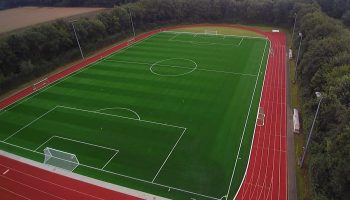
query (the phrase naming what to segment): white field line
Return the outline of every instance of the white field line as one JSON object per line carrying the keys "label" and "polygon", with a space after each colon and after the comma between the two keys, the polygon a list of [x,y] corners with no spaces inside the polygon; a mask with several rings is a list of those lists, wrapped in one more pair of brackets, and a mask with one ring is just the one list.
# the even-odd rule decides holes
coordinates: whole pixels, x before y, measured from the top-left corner
{"label": "white field line", "polygon": [[68,190],[73,191],[86,196],[93,197],[93,198],[102,200],[104,200],[100,198],[83,192],[70,188],[54,183],[47,180],[42,179],[38,177],[32,175],[18,170],[2,164],[0,164],[1,166],[6,167],[16,172],[33,178],[44,182],[47,183],[57,186],[61,188],[67,189]]}
{"label": "white field line", "polygon": [[[227,34],[216,34],[216,36],[234,37],[242,37],[247,38],[260,39],[264,39],[265,41],[266,37],[245,36],[231,34],[225,35]],[[203,35],[207,35],[206,33],[196,32],[189,32],[173,31],[164,31],[162,32],[169,33],[184,34],[194,34]]]}
{"label": "white field line", "polygon": [[[257,154],[256,155],[254,158],[254,164],[250,158],[251,152],[250,153],[248,161],[246,172],[247,172],[249,167],[251,166],[255,166],[254,167],[251,173],[254,174],[257,172],[258,172],[258,179],[260,176],[260,172],[263,164],[263,155],[258,158],[259,157],[258,154],[259,152],[263,153],[263,149],[265,148],[265,139],[268,137],[266,133],[270,133],[271,131],[266,129],[267,126],[266,125],[262,128],[261,128],[259,133],[260,135],[263,134],[263,138],[262,135],[257,143],[258,144],[260,144],[261,140],[263,143],[264,141],[263,145],[258,149],[257,147],[256,150]],[[253,180],[254,176],[251,176],[250,180],[244,178],[247,176],[245,175],[242,182],[251,183],[255,181]],[[242,199],[245,199],[246,196],[249,190],[250,189],[245,189],[247,190],[243,192],[243,195]],[[265,110],[269,110],[269,108],[270,104],[266,104],[264,108]],[[261,164],[259,166],[255,164],[257,159],[259,159]],[[267,149],[268,153],[267,154],[267,158],[269,158],[269,153],[270,149],[268,147]],[[270,116],[266,116],[266,121],[269,121]],[[254,141],[256,132],[254,132],[253,138],[253,142],[256,142]],[[254,144],[251,144],[251,150],[249,151],[254,151],[252,149]],[[268,92],[269,98],[271,93],[269,93]],[[267,72],[267,68],[265,72],[266,74]],[[268,143],[270,143],[270,140],[268,140]],[[263,90],[265,89],[263,85]],[[269,147],[269,145],[266,146]],[[253,184],[252,184],[253,186],[255,185]]]}
{"label": "white field line", "polygon": [[[274,178],[275,164],[274,160],[275,160],[277,156],[276,157],[277,152],[276,151],[272,151],[273,153],[272,159],[273,157],[272,163],[272,167],[270,180],[269,185],[269,189],[267,193],[267,197],[268,199],[271,193],[271,199],[272,197],[273,193]],[[275,60],[275,66],[274,64],[275,70],[275,72],[274,77],[278,79],[278,56],[279,58],[278,52],[277,45],[275,45],[276,47],[275,46],[277,52],[277,56]],[[277,106],[274,106],[274,114],[276,119],[279,117],[277,111]],[[273,128],[274,128],[273,135],[275,140],[277,134],[276,125],[276,123]],[[276,149],[276,143],[274,139],[273,144],[273,148]],[[273,93],[273,99],[275,99],[276,95],[276,93]],[[264,187],[266,184],[266,179],[264,182]]]}
{"label": "white field line", "polygon": [[[122,177],[146,183],[158,186],[169,189],[180,191],[186,193],[195,195],[208,198],[209,199],[220,200],[219,198],[213,197],[206,195],[193,192],[187,190],[174,187],[157,183],[130,176],[119,173],[114,172],[103,169],[98,168],[90,166],[83,164],[79,164],[79,166],[80,166],[103,172],[110,174],[116,175]],[[30,149],[13,144],[7,142],[1,141],[0,142],[1,143],[2,143],[19,148],[33,153],[39,154],[44,156],[44,153],[38,152],[35,151]]]}
{"label": "white field line", "polygon": [[222,37],[222,41],[223,40],[227,37],[237,37],[241,38],[240,42],[237,44],[223,44],[215,42],[205,42],[190,40],[181,40],[177,39],[175,40],[176,37],[182,33],[187,34],[191,33],[189,32],[174,32],[170,31],[167,33],[175,33],[175,36],[174,36],[167,40],[169,41],[180,42],[186,43],[190,43],[200,45],[214,45],[233,46],[239,47],[241,44],[244,38],[245,37],[239,36],[234,36],[218,34],[195,33],[193,34],[193,38],[197,37],[199,35],[208,35],[213,36]]}
{"label": "white field line", "polygon": [[[277,85],[275,86],[279,86],[280,79],[279,72],[281,72],[277,69],[279,69],[280,60],[279,47],[276,43],[275,51],[276,49],[277,54],[276,54],[277,56],[275,60],[275,77],[277,80]],[[269,185],[269,189],[267,195],[272,197],[274,188],[272,187],[274,182],[274,179],[277,178],[272,175],[274,175],[275,167],[275,163],[273,159],[272,161],[272,173]],[[280,151],[281,150],[276,150],[276,143],[274,140],[273,146],[274,144],[273,151],[273,157],[275,160],[278,156],[278,151]],[[280,119],[279,113],[277,113],[278,109],[277,110],[277,106],[274,106],[275,110],[274,112],[276,119]],[[274,127],[274,139],[277,138],[279,132],[277,132],[276,125]],[[278,94],[274,93],[274,97],[276,97],[272,99],[278,98],[279,94],[279,92],[276,93]],[[263,184],[264,188],[267,183],[267,181],[265,180]],[[280,169],[278,165],[277,167]],[[279,187],[278,190],[276,191],[279,191]],[[280,155],[282,154],[280,153],[279,153]],[[277,186],[280,187],[280,185]],[[260,195],[259,198],[260,200]]]}
{"label": "white field line", "polygon": [[[270,154],[273,154],[273,159],[275,153],[274,148],[275,150],[275,145],[274,140],[273,143],[274,147],[272,149],[271,146],[271,138],[272,134],[276,132],[276,130],[271,130],[276,128],[271,126],[268,132],[268,138],[269,138],[267,146],[267,154],[266,161],[264,161],[267,165],[269,164]],[[267,167],[265,168],[264,172],[261,172],[261,167],[260,165],[259,173],[258,177],[260,177],[260,174],[263,173],[261,176],[265,177],[264,178],[264,181],[261,187],[264,188],[268,188],[268,192],[272,189],[271,186],[272,185],[266,186],[266,182],[268,181],[269,177],[267,176],[269,168]],[[276,121],[278,118],[275,111],[277,107],[276,108],[275,103],[265,102],[269,108],[271,105],[271,108],[266,110],[271,110],[270,116],[271,120],[269,121]],[[272,54],[273,58],[271,61],[272,67],[271,75],[270,77],[274,79],[276,78],[277,65],[276,60],[274,54],[273,56]],[[273,100],[275,96],[275,93],[269,93],[268,100]],[[262,194],[263,194],[263,190],[261,190],[259,196],[258,196],[258,200],[260,199]],[[276,48],[276,44],[274,43],[271,48],[271,49],[275,49]],[[248,194],[249,197],[252,198],[253,194]],[[257,187],[253,188],[253,193],[255,192],[256,188]],[[272,174],[273,176],[273,171],[274,165],[272,168]],[[264,141],[265,141],[265,139],[264,137]],[[258,194],[258,190],[257,193]]]}
{"label": "white field line", "polygon": [[40,90],[38,90],[26,97],[26,98],[18,100],[19,101],[14,102],[11,104],[2,109],[0,109],[0,116],[4,113],[12,109],[25,102],[41,93],[58,84],[66,80],[79,74],[84,71],[109,58],[113,56],[123,52],[128,49],[132,47],[136,44],[140,44],[145,41],[153,37],[154,36],[159,34],[160,33],[156,33],[143,39],[137,42],[123,48],[116,52],[112,53],[109,55],[105,57],[101,58],[93,63],[90,64],[83,68],[79,69],[79,70],[72,73],[63,78],[59,79],[54,82],[51,83],[46,87]]}
{"label": "white field line", "polygon": [[102,168],[103,169],[108,165],[113,158],[117,155],[119,151],[115,152],[115,153],[108,161]]}
{"label": "white field line", "polygon": [[156,174],[153,179],[152,182],[154,182],[160,172],[170,156],[177,145],[186,131],[188,129],[184,129],[181,135],[178,139],[176,143],[175,143],[173,147],[166,158]]}
{"label": "white field line", "polygon": [[244,38],[243,36],[238,45],[239,46],[241,46],[242,41],[243,43]]}
{"label": "white field line", "polygon": [[[149,68],[149,69],[151,72],[152,73],[159,76],[168,76],[172,77],[181,76],[191,73],[197,69],[198,65],[196,62],[190,59],[182,58],[168,58],[170,59],[166,59],[160,60],[152,64]],[[195,65],[193,66],[195,67],[191,68],[186,67],[186,69],[191,69],[188,71],[183,73],[177,74],[162,74],[158,73],[153,70],[153,67],[160,63],[164,61],[175,60],[177,59],[186,60],[186,61],[191,62]],[[174,67],[183,68],[185,67],[175,66],[171,66],[170,64],[170,67]],[[161,66],[160,64],[159,66]]]}
{"label": "white field line", "polygon": [[[254,132],[251,145],[250,150],[249,156],[248,159],[248,163],[246,168],[245,173],[242,180],[240,185],[237,191],[235,196],[234,196],[233,200],[235,200],[242,186],[244,181],[247,174],[248,169],[250,162],[251,154],[254,140],[255,134],[256,126],[255,124]],[[263,91],[264,91],[265,83],[266,74],[268,70],[268,63],[270,58],[270,54],[268,54],[267,63],[266,61],[266,66],[265,70],[264,79],[261,92],[260,96],[259,105],[260,107]],[[268,38],[268,41],[270,41],[270,48],[269,46],[270,50],[272,46],[272,43]],[[255,123],[256,125],[256,122]]]}
{"label": "white field line", "polygon": [[60,105],[56,107],[69,109],[74,110],[86,112],[91,113],[103,115],[108,116],[116,117],[120,118],[133,120],[138,121],[140,121],[148,123],[160,125],[164,126],[173,127],[181,129],[187,129],[184,127],[173,125],[168,124],[164,123],[157,122],[145,120],[141,120],[133,118],[117,115],[110,114],[106,113],[99,112],[87,110],[71,107],[69,107]]}
{"label": "white field line", "polygon": [[204,42],[189,40],[171,40],[175,42],[189,43],[197,45],[218,45],[225,46],[229,46],[232,44],[223,44],[212,42]]}
{"label": "white field line", "polygon": [[142,120],[141,119],[138,113],[135,111],[131,109],[122,107],[111,107],[109,108],[105,108],[96,110],[94,111],[103,113],[100,111],[110,110],[117,109],[126,110],[131,112],[137,116],[138,120]]}
{"label": "white field line", "polygon": [[177,37],[179,34],[175,34],[174,36],[167,40],[172,41],[173,41],[173,39]]}
{"label": "white field line", "polygon": [[247,123],[249,118],[250,112],[252,105],[253,100],[254,98],[257,85],[259,76],[260,75],[261,67],[263,62],[266,49],[266,47],[268,42],[266,39],[266,41],[263,54],[261,59],[260,66],[258,72],[258,76],[257,76],[253,92],[248,111],[244,127],[240,142],[240,143],[237,154],[233,170],[230,181],[228,189],[226,195],[227,199],[229,197],[229,193],[231,188],[232,183],[236,168],[242,144],[245,133],[246,127],[247,127]]}
{"label": "white field line", "polygon": [[[195,70],[211,72],[222,73],[236,75],[249,76],[256,77],[257,75],[252,74],[240,73],[225,71],[219,70],[215,70],[202,68],[198,68]],[[153,63],[138,62],[132,61],[124,61],[120,60],[108,59],[109,60],[105,60],[105,62],[109,62],[126,63],[134,64],[147,65],[152,65]],[[167,65],[161,64],[157,64],[160,66],[170,67],[175,68],[192,69],[194,68],[179,66]]]}
{"label": "white field line", "polygon": [[[281,186],[281,167],[282,158],[282,134],[285,132],[282,129],[283,126],[280,126],[280,151],[279,168],[279,184],[278,193],[278,197],[280,200]],[[280,45],[280,49],[281,53],[280,52],[281,57],[280,61],[281,65],[280,66],[284,67],[283,62],[283,58],[285,54],[283,52],[284,49],[282,45]],[[284,86],[283,85],[281,80],[283,75],[285,75],[281,73],[283,70],[284,69],[280,70],[280,76],[279,75],[280,83],[280,87]],[[280,92],[280,102],[282,103],[283,101],[282,102],[283,94],[281,89]],[[281,103],[280,107],[281,111],[280,111],[282,115],[283,110],[283,107]],[[281,116],[281,119],[282,123],[286,123],[282,120],[284,120],[284,116]],[[286,174],[288,177],[288,173],[286,170]],[[286,113],[285,114],[286,116]]]}
{"label": "white field line", "polygon": [[10,170],[8,169],[2,173],[2,175],[6,175]]}
{"label": "white field line", "polygon": [[18,133],[32,124],[46,115],[55,109],[55,108],[58,106],[54,107],[48,111],[38,117],[23,127],[12,134],[2,141],[6,141]]}
{"label": "white field line", "polygon": [[[277,54],[277,58],[275,62],[276,73],[277,79],[277,85],[275,86],[270,86],[279,89],[283,88],[279,86],[283,82],[281,80],[282,78],[279,73],[281,72],[279,70],[280,64],[284,64],[283,63],[280,58],[284,55],[283,51],[287,51],[283,48],[281,52],[282,53],[277,53],[280,52],[280,45],[274,45],[276,46]],[[278,135],[280,138],[279,148],[276,148],[276,144],[274,142],[274,146],[273,150],[274,154],[273,158],[278,157],[274,155],[277,153],[275,152],[279,152],[279,163],[277,167],[279,168],[279,174],[278,193],[278,200],[280,197],[280,168],[281,156],[283,151],[281,149],[281,144],[282,146],[281,139],[282,139],[281,135],[283,131],[281,126],[280,125],[279,136],[275,126],[275,132],[274,130],[275,135],[273,136],[277,137]],[[269,196],[271,192],[271,197],[273,194],[273,187],[272,189],[273,182],[275,177],[273,176],[271,177],[271,181],[269,184],[269,189],[267,195],[268,196]],[[277,110],[277,106],[275,106],[276,111],[275,112],[276,118],[282,119],[280,118],[282,117],[278,115]],[[280,98],[281,102],[282,102],[282,94],[278,95],[280,94],[278,93],[276,98]],[[275,163],[273,161],[272,174],[273,175],[274,173]],[[280,104],[281,108],[281,113],[283,109],[283,104]],[[265,186],[266,182],[266,180],[265,180],[263,185]],[[261,192],[260,194],[259,198],[260,200]],[[285,67],[285,65],[282,65],[283,66]],[[281,75],[284,76],[284,74]],[[284,122],[283,119],[282,122]],[[285,194],[288,195],[288,193]]]}
{"label": "white field line", "polygon": [[42,190],[36,188],[31,186],[17,181],[10,178],[6,176],[1,176],[4,178],[11,181],[23,186],[24,186],[37,191],[45,194],[55,198],[65,200],[64,198],[59,197],[55,195]]}
{"label": "white field line", "polygon": [[30,200],[32,200],[28,198],[19,194],[17,194],[17,193],[12,191],[0,186],[0,189],[4,190],[15,195],[24,199]]}
{"label": "white field line", "polygon": [[51,137],[43,143],[37,147],[34,151],[36,151],[41,147],[51,140],[51,139],[55,137],[56,136],[53,136]]}
{"label": "white field line", "polygon": [[98,145],[85,142],[77,140],[72,139],[59,136],[54,136],[52,137],[57,138],[65,140],[72,141],[78,143],[84,144],[96,147],[109,150],[116,152],[120,151],[119,150],[103,146]]}
{"label": "white field line", "polygon": [[[103,169],[107,166],[112,159],[119,153],[119,150],[103,146],[90,143],[85,142],[78,140],[76,140],[68,138],[55,135],[51,137],[42,144],[37,148],[33,151],[36,151],[45,144],[54,138],[57,138],[65,140],[72,141],[74,142],[83,144],[95,147],[110,150],[116,152],[113,155],[108,161],[102,168]],[[66,153],[70,154],[67,152],[65,152],[55,149],[55,151],[64,152],[62,153]],[[72,170],[73,172],[74,170],[77,166]],[[80,161],[79,164],[80,166]],[[72,155],[74,155],[73,153]]]}

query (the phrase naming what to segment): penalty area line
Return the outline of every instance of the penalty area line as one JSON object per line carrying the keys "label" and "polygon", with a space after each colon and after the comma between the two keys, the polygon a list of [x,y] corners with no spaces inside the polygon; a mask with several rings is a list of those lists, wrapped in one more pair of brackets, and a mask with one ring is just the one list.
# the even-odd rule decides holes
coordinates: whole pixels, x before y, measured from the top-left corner
{"label": "penalty area line", "polygon": [[182,133],[180,137],[179,137],[177,141],[171,150],[163,163],[154,177],[152,181],[152,183],[154,182],[160,172],[170,156],[177,145],[186,131],[187,129],[185,128]]}
{"label": "penalty area line", "polygon": [[104,169],[110,162],[118,153],[120,151],[116,151],[115,153],[108,161],[101,169]]}

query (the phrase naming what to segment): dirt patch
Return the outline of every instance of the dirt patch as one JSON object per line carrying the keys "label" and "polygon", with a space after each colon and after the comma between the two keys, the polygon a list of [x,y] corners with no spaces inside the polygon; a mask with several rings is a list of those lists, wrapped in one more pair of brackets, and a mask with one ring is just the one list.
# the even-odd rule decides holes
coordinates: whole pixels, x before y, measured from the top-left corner
{"label": "dirt patch", "polygon": [[27,27],[38,24],[58,19],[76,16],[80,16],[84,14],[91,14],[99,12],[106,8],[79,8],[73,7],[75,8],[69,7],[23,7],[21,8],[17,8],[0,11],[0,34],[9,32]]}

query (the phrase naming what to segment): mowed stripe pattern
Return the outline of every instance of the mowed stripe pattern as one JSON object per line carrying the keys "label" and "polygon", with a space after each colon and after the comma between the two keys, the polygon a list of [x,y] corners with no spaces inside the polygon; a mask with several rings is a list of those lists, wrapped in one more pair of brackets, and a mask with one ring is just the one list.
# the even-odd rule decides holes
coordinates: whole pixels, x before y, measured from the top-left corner
{"label": "mowed stripe pattern", "polygon": [[[34,150],[54,136],[69,138],[118,150],[118,154],[114,157],[115,151],[99,153],[85,144],[56,139],[46,143],[71,151],[76,150],[71,146],[82,146],[83,151],[76,151],[85,160],[83,164],[97,168],[106,167],[110,171],[128,176],[119,176],[80,165],[75,172],[107,181],[171,197],[220,198],[226,194],[230,183],[233,167],[237,160],[237,167],[231,189],[230,196],[234,195],[244,174],[255,124],[256,111],[258,106],[269,44],[265,39],[258,39],[234,37],[228,39],[220,36],[199,36],[191,34],[160,33],[100,61],[78,72],[61,82],[43,91],[27,101],[20,102],[9,108],[7,112],[0,113],[1,129],[0,138],[5,142],[0,143],[2,149],[42,162],[41,155],[9,145],[13,144]],[[58,106],[60,107],[39,119],[41,115]],[[239,144],[243,144],[238,157],[237,155]],[[244,137],[242,135],[246,121],[247,124]],[[94,153],[107,156],[90,156]],[[126,116],[129,120],[114,116]],[[135,111],[141,119],[135,118]],[[105,167],[104,161],[110,161]],[[168,188],[175,189],[168,192]]]}

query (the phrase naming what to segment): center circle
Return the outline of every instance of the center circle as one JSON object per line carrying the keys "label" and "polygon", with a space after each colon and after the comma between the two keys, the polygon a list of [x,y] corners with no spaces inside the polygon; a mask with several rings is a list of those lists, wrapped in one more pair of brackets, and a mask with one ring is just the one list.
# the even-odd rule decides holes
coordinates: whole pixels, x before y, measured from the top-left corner
{"label": "center circle", "polygon": [[150,70],[153,74],[161,76],[182,76],[191,73],[196,70],[198,66],[197,63],[190,59],[182,58],[168,58],[170,59],[166,59],[158,61],[154,63],[150,66]]}

